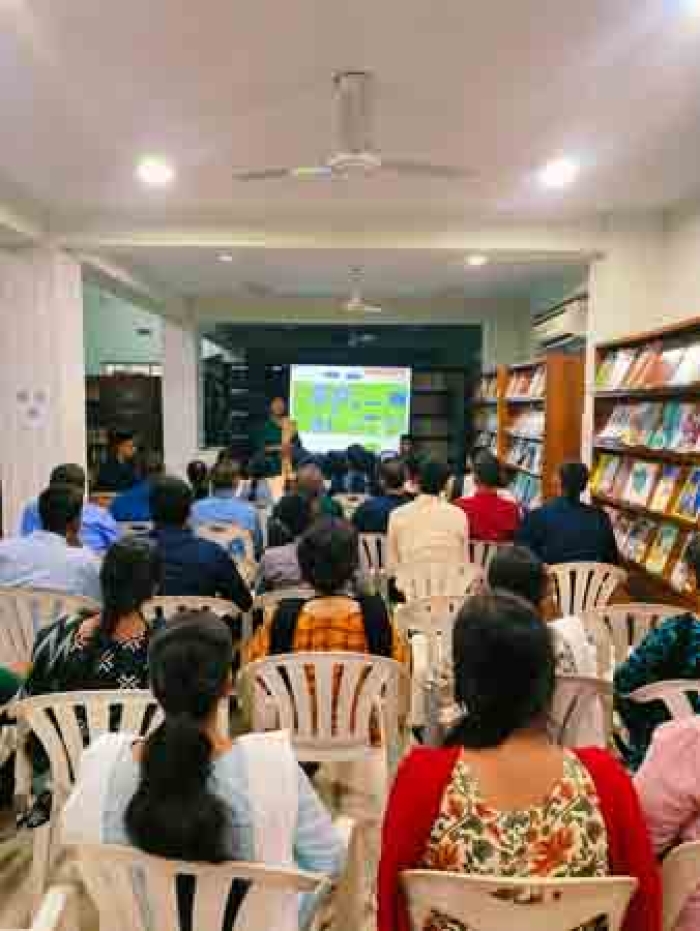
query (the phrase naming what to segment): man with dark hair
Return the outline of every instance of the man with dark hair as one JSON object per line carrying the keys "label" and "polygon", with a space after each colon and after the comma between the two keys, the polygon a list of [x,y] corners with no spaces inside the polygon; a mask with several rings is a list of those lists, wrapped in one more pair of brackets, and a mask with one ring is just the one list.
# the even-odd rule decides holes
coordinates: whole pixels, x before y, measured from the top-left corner
{"label": "man with dark hair", "polygon": [[473,495],[461,498],[453,503],[467,514],[472,539],[488,542],[503,543],[512,541],[520,522],[520,508],[516,503],[498,495],[501,484],[501,468],[498,460],[490,451],[482,451],[475,456],[473,464],[475,491]]}
{"label": "man with dark hair", "polygon": [[234,602],[242,611],[247,612],[252,604],[252,597],[233,561],[219,544],[198,538],[188,525],[192,504],[192,491],[184,481],[174,477],[164,476],[155,481],[152,488],[150,503],[152,519],[155,525],[152,536],[158,547],[163,565],[163,577],[162,594],[187,596],[222,597]]}
{"label": "man with dark hair", "polygon": [[[80,533],[80,542],[95,553],[102,555],[120,535],[114,518],[104,508],[86,501],[83,505]],[[50,485],[72,485],[80,491],[81,496],[85,495],[86,478],[84,469],[79,464],[67,463],[54,467],[49,480]],[[20,536],[27,536],[42,527],[39,511],[38,501],[33,501],[26,506],[23,513],[20,529]]]}
{"label": "man with dark hair", "polygon": [[399,565],[416,561],[462,563],[466,561],[469,530],[467,519],[463,512],[442,498],[450,474],[446,463],[428,459],[422,464],[420,476],[420,493],[416,500],[394,510],[389,517],[387,545],[387,568],[394,574]]}
{"label": "man with dark hair", "polygon": [[606,512],[600,508],[583,503],[581,497],[587,486],[589,475],[587,467],[582,462],[567,462],[560,467],[558,478],[560,495],[527,515],[516,535],[516,542],[528,547],[548,565],[570,562],[596,562],[614,564],[619,564],[619,555],[611,522]]}
{"label": "man with dark hair", "polygon": [[411,456],[415,453],[415,446],[413,438],[410,434],[405,434],[400,437],[399,453],[399,457],[405,459]]}
{"label": "man with dark hair", "polygon": [[79,535],[83,503],[81,491],[73,484],[52,484],[38,498],[38,507],[42,528],[32,531],[29,535],[0,541],[0,586],[51,590],[90,597],[96,601],[100,601],[99,563],[93,554],[79,545]]}
{"label": "man with dark hair", "polygon": [[300,465],[297,472],[296,489],[300,494],[304,495],[309,499],[314,516],[325,516],[343,518],[342,509],[338,503],[326,493],[324,474],[317,460],[311,457],[304,460]]}
{"label": "man with dark hair", "polygon": [[192,510],[192,525],[196,526],[207,523],[234,525],[250,533],[257,555],[262,551],[262,533],[257,511],[251,504],[238,496],[238,492],[243,479],[243,471],[241,463],[237,460],[225,460],[216,465],[210,476],[211,494],[203,499],[194,503]]}
{"label": "man with dark hair", "polygon": [[111,514],[117,522],[151,522],[150,496],[152,487],[157,478],[163,474],[164,469],[162,456],[155,450],[146,455],[142,479],[130,488],[117,494],[110,507]]}
{"label": "man with dark hair", "polygon": [[379,470],[379,481],[380,493],[364,502],[358,507],[353,516],[353,523],[359,533],[367,533],[386,534],[390,515],[397,508],[408,503],[412,500],[404,491],[405,475],[404,464],[400,458],[392,458],[381,463]]}
{"label": "man with dark hair", "polygon": [[100,491],[119,492],[130,488],[137,483],[138,477],[135,466],[135,460],[137,449],[133,432],[128,430],[114,429],[109,431],[107,460],[102,464],[98,474],[97,485]]}

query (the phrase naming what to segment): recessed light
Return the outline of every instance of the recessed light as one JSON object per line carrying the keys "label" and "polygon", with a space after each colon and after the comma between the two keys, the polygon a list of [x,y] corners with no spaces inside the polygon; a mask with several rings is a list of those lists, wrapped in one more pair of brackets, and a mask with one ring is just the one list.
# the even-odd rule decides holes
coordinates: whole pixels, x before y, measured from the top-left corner
{"label": "recessed light", "polygon": [[468,256],[466,262],[468,266],[476,268],[481,267],[487,264],[489,260],[487,256],[482,254],[473,254]]}
{"label": "recessed light", "polygon": [[175,174],[174,168],[164,159],[157,157],[144,157],[138,164],[136,172],[138,178],[145,184],[156,186],[164,186],[170,183],[174,180]]}
{"label": "recessed light", "polygon": [[580,170],[580,166],[575,160],[568,158],[558,158],[547,163],[539,172],[539,181],[543,186],[556,189],[564,187],[574,182],[578,176]]}
{"label": "recessed light", "polygon": [[218,256],[220,262],[229,263],[233,262],[233,256],[229,253],[223,253]]}

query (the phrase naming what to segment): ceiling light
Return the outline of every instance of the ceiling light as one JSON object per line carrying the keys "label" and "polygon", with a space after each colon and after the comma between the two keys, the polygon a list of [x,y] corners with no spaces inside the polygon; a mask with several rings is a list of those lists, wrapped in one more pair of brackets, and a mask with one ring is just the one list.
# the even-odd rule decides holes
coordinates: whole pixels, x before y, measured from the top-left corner
{"label": "ceiling light", "polygon": [[138,178],[145,184],[156,186],[164,186],[170,183],[174,180],[175,174],[174,168],[164,159],[157,157],[145,157],[139,162],[136,172]]}
{"label": "ceiling light", "polygon": [[229,263],[233,262],[233,256],[229,253],[223,253],[218,256],[220,262]]}
{"label": "ceiling light", "polygon": [[543,186],[555,189],[562,188],[574,182],[579,174],[580,168],[579,164],[574,160],[567,158],[559,158],[549,162],[539,171],[539,181]]}
{"label": "ceiling light", "polygon": [[467,265],[474,268],[481,267],[487,264],[489,260],[487,256],[482,254],[473,254],[467,257]]}

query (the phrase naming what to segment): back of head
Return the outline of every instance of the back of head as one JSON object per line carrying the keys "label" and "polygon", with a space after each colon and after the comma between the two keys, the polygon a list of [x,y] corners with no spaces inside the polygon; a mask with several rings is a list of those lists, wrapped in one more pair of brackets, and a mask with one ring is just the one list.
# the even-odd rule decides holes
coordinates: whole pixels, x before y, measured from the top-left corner
{"label": "back of head", "polygon": [[388,491],[399,491],[403,488],[406,478],[406,472],[403,461],[396,456],[381,463],[379,471],[380,482],[383,488]]}
{"label": "back of head", "polygon": [[308,497],[301,494],[296,493],[283,496],[274,507],[272,514],[273,519],[281,523],[289,533],[292,540],[296,539],[306,532],[311,522],[312,516],[312,510]]}
{"label": "back of head", "polygon": [[76,487],[84,494],[86,483],[86,475],[84,469],[80,465],[73,463],[67,463],[56,466],[51,473],[49,483],[51,485],[71,485]]}
{"label": "back of head", "polygon": [[492,590],[498,589],[519,596],[538,608],[546,593],[547,579],[544,563],[527,548],[519,546],[508,546],[499,548],[490,563],[488,569],[488,584]]}
{"label": "back of head", "polygon": [[427,459],[421,467],[419,480],[420,484],[421,492],[426,495],[438,496],[444,491],[450,474],[449,469],[445,463],[434,459]]}
{"label": "back of head", "polygon": [[264,454],[257,454],[249,460],[247,469],[250,479],[255,480],[259,480],[264,479],[267,475],[267,461]]}
{"label": "back of head", "polygon": [[79,529],[83,504],[83,492],[74,484],[51,484],[38,498],[38,508],[43,530],[65,537],[70,531]]}
{"label": "back of head", "polygon": [[501,486],[501,470],[499,460],[489,451],[481,451],[474,458],[473,466],[474,478],[478,484],[487,488],[495,489]]}
{"label": "back of head", "polygon": [[187,470],[186,471],[188,480],[192,486],[198,488],[206,483],[208,476],[208,468],[205,462],[201,460],[192,460],[187,466]]}
{"label": "back of head", "polygon": [[142,758],[140,784],[127,809],[125,819],[128,837],[135,846],[156,856],[193,861],[220,862],[231,857],[231,818],[227,805],[208,788],[212,759],[212,744],[202,728],[230,687],[232,648],[231,635],[225,623],[207,612],[195,612],[178,616],[153,637],[148,653],[152,690],[165,714],[164,723],[148,737]]}
{"label": "back of head", "polygon": [[135,537],[128,537],[113,544],[105,555],[100,572],[103,606],[101,621],[101,632],[107,637],[112,635],[120,619],[134,612],[140,612],[145,602],[155,595],[161,580],[161,561],[157,548],[148,540]]}
{"label": "back of head", "polygon": [[362,445],[354,444],[348,447],[346,454],[348,466],[351,470],[362,472],[366,471],[369,463],[369,454]]}
{"label": "back of head", "polygon": [[217,464],[212,471],[210,479],[213,492],[231,491],[239,485],[242,477],[242,467],[240,462],[232,459],[228,459]]}
{"label": "back of head", "polygon": [[559,474],[562,495],[571,501],[579,501],[588,484],[589,478],[589,471],[586,465],[581,462],[567,462],[560,467]]}
{"label": "back of head", "polygon": [[152,518],[156,526],[173,527],[184,527],[189,518],[192,502],[192,492],[188,484],[178,478],[171,476],[162,476],[153,483],[150,494],[150,503]]}
{"label": "back of head", "polygon": [[324,477],[322,469],[315,459],[307,459],[301,463],[297,472],[297,488],[300,493],[315,497],[320,496],[324,490]]}
{"label": "back of head", "polygon": [[518,731],[545,727],[552,703],[555,681],[555,657],[549,630],[531,606],[523,600],[507,593],[496,592],[468,598],[455,624],[453,635],[453,658],[455,682],[455,698],[463,712],[463,717],[447,738],[447,744],[479,749],[497,747]]}
{"label": "back of head", "polygon": [[298,549],[298,558],[303,580],[323,594],[332,594],[340,590],[353,578],[359,563],[358,536],[354,527],[345,520],[327,517],[315,522],[301,539]]}

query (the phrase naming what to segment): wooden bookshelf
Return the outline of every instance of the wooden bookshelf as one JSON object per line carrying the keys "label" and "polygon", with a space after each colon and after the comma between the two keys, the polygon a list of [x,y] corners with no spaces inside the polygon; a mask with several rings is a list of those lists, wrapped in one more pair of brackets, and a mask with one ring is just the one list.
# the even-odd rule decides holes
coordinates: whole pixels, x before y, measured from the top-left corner
{"label": "wooden bookshelf", "polygon": [[[696,599],[686,590],[679,590],[677,573],[687,541],[698,528],[699,495],[692,495],[693,477],[700,468],[700,373],[697,361],[700,348],[689,352],[689,347],[700,347],[700,317],[677,325],[632,335],[596,347],[596,383],[594,396],[593,499],[608,510],[615,525],[618,544],[630,576],[630,593],[638,598],[696,608]],[[653,573],[648,566],[656,543],[663,540],[662,525],[667,535],[663,551],[663,571]],[[651,506],[657,492],[666,487],[664,510]],[[645,543],[639,543],[647,522],[653,536]],[[629,466],[633,474],[623,479]]]}
{"label": "wooden bookshelf", "polygon": [[411,403],[411,434],[419,451],[443,460],[463,461],[463,435],[465,428],[463,401],[465,389],[464,370],[448,369],[416,369],[413,373]]}

